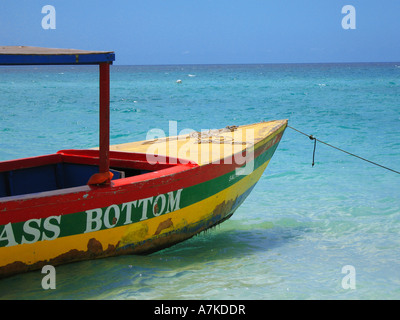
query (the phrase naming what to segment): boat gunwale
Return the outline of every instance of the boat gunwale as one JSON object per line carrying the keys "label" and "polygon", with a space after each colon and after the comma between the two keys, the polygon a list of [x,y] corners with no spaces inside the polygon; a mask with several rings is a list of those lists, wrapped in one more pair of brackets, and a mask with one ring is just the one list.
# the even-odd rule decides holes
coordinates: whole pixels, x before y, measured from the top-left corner
{"label": "boat gunwale", "polygon": [[[38,199],[46,197],[46,198],[63,196],[67,196],[71,194],[84,193],[86,194],[95,191],[99,191],[99,190],[112,192],[115,189],[145,181],[149,181],[182,172],[195,166],[192,164],[173,164],[161,163],[166,167],[161,169],[143,173],[139,175],[112,180],[110,185],[84,185],[40,192],[28,193],[26,194],[0,197],[0,204],[4,204],[15,201],[26,201]],[[5,172],[13,170],[17,170],[58,163],[50,160],[63,160],[62,156],[70,157],[75,155],[69,154],[56,153],[48,155],[28,158],[17,159],[3,162],[4,166],[9,168],[6,170],[0,170],[0,172]],[[68,163],[83,164],[90,164],[95,165],[99,162],[99,157],[94,157],[76,156],[77,159],[87,160],[89,161],[68,161]],[[31,160],[34,165],[25,165],[13,168],[10,166],[13,164],[18,164],[19,161],[23,163],[27,163]],[[139,161],[135,159],[123,159],[125,163],[128,162],[136,163]],[[110,160],[120,160],[115,158],[111,157]],[[121,183],[114,183],[117,181],[121,181]],[[89,150],[78,150],[81,151],[91,151]]]}
{"label": "boat gunwale", "polygon": [[[245,148],[224,158],[219,159],[220,163],[217,164],[213,162],[200,166],[184,159],[186,163],[179,163],[180,158],[164,157],[163,165],[168,165],[168,167],[134,176],[112,180],[110,185],[106,185],[92,186],[86,185],[34,193],[4,197],[0,197],[0,203],[6,204],[15,201],[33,201],[41,198],[60,197],[67,196],[71,194],[88,193],[102,191],[101,193],[109,193],[115,190],[122,192],[123,188],[139,183],[149,182],[161,178],[165,178],[191,169],[198,168],[205,172],[209,170],[210,166],[224,166],[225,170],[219,170],[218,176],[240,167],[244,164],[238,164],[230,160],[238,154],[243,154],[252,148],[260,153],[259,147],[265,144],[286,128],[287,124],[287,120],[282,122],[279,126],[274,127],[272,132],[265,136],[256,143]],[[54,154],[47,156],[75,156],[82,159],[90,159],[91,164],[95,164],[99,161],[98,154],[98,150],[88,149],[72,150],[61,150]],[[110,151],[110,161],[116,160],[131,161],[133,162],[138,160],[127,159],[136,155],[145,156],[145,154],[120,151]],[[32,159],[35,163],[39,159],[45,159],[46,156],[40,156],[36,157],[13,160],[8,161],[10,162],[19,161],[28,161]],[[119,160],[115,157],[119,155]],[[255,158],[259,155],[254,155]],[[3,163],[9,162],[5,161]]]}

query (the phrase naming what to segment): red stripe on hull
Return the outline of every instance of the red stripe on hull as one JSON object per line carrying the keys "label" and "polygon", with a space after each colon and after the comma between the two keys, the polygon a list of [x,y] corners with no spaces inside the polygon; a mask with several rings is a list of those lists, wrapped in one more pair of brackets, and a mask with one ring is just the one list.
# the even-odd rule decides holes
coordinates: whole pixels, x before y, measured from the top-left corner
{"label": "red stripe on hull", "polygon": [[[179,164],[171,166],[167,169],[113,181],[110,187],[94,187],[84,186],[75,188],[75,192],[67,189],[57,191],[56,195],[45,196],[38,194],[29,198],[6,201],[0,204],[0,225],[25,221],[34,218],[46,218],[53,215],[63,215],[111,205],[117,203],[122,203],[142,199],[171,191],[189,187],[215,178],[230,172],[241,166],[236,163],[231,156],[222,160],[217,164],[212,163],[202,166],[190,164],[183,165]],[[254,159],[280,141],[282,135],[281,133],[269,142],[264,144],[254,151]],[[97,162],[98,158],[94,160],[89,158],[99,152],[92,150],[76,151],[80,156],[88,156],[87,162]],[[111,159],[121,157],[126,160],[133,154],[117,152],[110,152]]]}

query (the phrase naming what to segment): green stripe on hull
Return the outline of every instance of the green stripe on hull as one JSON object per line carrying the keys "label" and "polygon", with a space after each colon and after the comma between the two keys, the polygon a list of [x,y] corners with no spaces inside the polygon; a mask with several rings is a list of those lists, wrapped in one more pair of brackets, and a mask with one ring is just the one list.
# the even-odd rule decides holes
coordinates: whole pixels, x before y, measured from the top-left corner
{"label": "green stripe on hull", "polygon": [[[105,208],[99,208],[71,214],[55,216],[39,219],[32,219],[22,222],[0,226],[0,247],[11,246],[26,243],[33,243],[44,240],[53,240],[59,238],[107,229],[130,224],[149,219],[189,206],[213,195],[233,185],[245,177],[244,175],[236,175],[235,170],[214,179],[190,187],[169,192],[168,193],[117,205],[112,205]],[[278,144],[276,144],[245,165],[251,166],[253,171],[262,165],[271,158],[276,149]]]}

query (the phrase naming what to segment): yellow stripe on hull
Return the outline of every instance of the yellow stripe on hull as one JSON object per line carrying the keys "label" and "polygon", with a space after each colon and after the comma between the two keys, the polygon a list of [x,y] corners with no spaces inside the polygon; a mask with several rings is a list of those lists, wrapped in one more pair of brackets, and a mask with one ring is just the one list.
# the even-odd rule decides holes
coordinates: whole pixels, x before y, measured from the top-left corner
{"label": "yellow stripe on hull", "polygon": [[[196,233],[210,227],[216,214],[225,217],[231,213],[232,204],[242,195],[257,182],[268,165],[269,161],[267,161],[250,174],[241,179],[236,183],[214,195],[179,210],[146,220],[128,225],[94,232],[65,237],[61,237],[51,241],[39,241],[32,244],[23,244],[15,246],[1,248],[2,252],[0,256],[0,267],[12,264],[14,269],[18,270],[18,264],[26,270],[26,265],[30,265],[29,269],[36,269],[47,264],[57,265],[68,262],[97,258],[129,253],[151,252],[153,247],[166,247],[172,244],[191,237]],[[187,231],[197,227],[195,233]],[[17,256],[19,261],[14,261]]]}

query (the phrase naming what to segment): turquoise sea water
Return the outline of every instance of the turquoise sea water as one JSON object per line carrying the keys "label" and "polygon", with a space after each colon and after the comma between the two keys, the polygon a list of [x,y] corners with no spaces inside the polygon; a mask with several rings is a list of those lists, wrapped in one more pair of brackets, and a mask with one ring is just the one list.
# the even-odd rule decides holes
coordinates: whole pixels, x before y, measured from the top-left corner
{"label": "turquoise sea water", "polygon": [[[317,144],[315,167],[311,167],[313,143],[306,137],[288,128],[266,171],[248,198],[230,219],[214,229],[168,249],[146,256],[127,256],[76,263],[57,267],[56,290],[43,290],[41,284],[43,276],[39,271],[0,280],[0,299],[400,299],[400,175],[372,165],[321,144]],[[188,128],[196,130],[211,129],[275,119],[289,119],[289,125],[345,150],[400,171],[400,63],[379,64],[319,64],[172,66],[111,66],[111,144],[145,139],[148,130],[161,127],[168,135],[169,121],[177,121],[178,131]],[[55,152],[60,149],[93,147],[98,145],[98,76],[96,67],[4,67],[0,68],[0,161]],[[353,267],[356,276],[349,283],[342,268],[348,265]],[[346,287],[346,283],[356,284],[354,289]]]}

